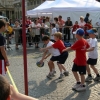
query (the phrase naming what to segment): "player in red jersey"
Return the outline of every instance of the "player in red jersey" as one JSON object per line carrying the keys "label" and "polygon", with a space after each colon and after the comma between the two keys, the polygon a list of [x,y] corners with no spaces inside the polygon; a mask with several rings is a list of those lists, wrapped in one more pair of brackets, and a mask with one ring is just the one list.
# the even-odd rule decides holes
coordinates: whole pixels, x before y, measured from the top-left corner
{"label": "player in red jersey", "polygon": [[[84,83],[85,83],[85,76],[84,76],[86,73],[86,66],[87,62],[86,57],[86,49],[89,48],[89,45],[87,41],[83,38],[84,32],[85,31],[81,28],[80,28],[76,30],[77,31],[72,33],[76,34],[77,41],[70,47],[65,49],[64,51],[63,49],[63,52],[71,50],[75,50],[76,54],[76,56],[73,62],[74,62],[73,66],[72,71],[77,82],[72,89],[77,91],[81,91],[86,90],[86,87]],[[81,80],[80,81],[79,76],[77,72],[79,72]]]}

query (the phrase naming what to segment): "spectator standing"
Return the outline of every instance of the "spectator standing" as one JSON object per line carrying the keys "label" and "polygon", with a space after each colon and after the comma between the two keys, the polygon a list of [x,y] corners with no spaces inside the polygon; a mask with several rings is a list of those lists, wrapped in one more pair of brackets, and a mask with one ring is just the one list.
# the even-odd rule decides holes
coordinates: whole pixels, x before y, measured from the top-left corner
{"label": "spectator standing", "polygon": [[[77,30],[80,26],[79,27],[78,22],[77,20],[73,26],[72,33]],[[75,35],[73,33],[73,38],[75,41]]]}
{"label": "spectator standing", "polygon": [[63,20],[61,15],[60,14],[58,18],[59,24],[59,31],[62,32],[62,29],[65,23],[65,21]]}
{"label": "spectator standing", "polygon": [[20,49],[18,47],[19,42],[20,30],[21,29],[20,25],[18,21],[16,21],[14,26],[15,36],[15,46],[16,50]]}
{"label": "spectator standing", "polygon": [[35,22],[35,27],[34,25],[35,29],[35,35],[34,40],[35,44],[35,48],[39,48],[38,43],[39,45],[40,37],[40,32],[41,24],[37,22],[39,21],[37,20],[35,20],[34,24]]}
{"label": "spectator standing", "polygon": [[79,24],[80,28],[83,28],[84,30],[84,25],[86,24],[84,20],[84,17],[82,16],[80,16],[80,20]]}
{"label": "spectator standing", "polygon": [[58,31],[57,30],[54,23],[52,23],[51,26],[52,28],[51,39],[52,42],[55,42],[54,38],[54,34]]}
{"label": "spectator standing", "polygon": [[64,37],[64,41],[66,41],[66,37],[67,35],[67,40],[69,43],[70,39],[70,33],[72,25],[73,25],[71,19],[70,21],[70,17],[68,17],[66,22],[65,23],[64,34],[65,34]]}
{"label": "spectator standing", "polygon": [[89,17],[90,15],[91,14],[87,13],[85,18],[84,19],[84,20],[86,24],[89,20]]}
{"label": "spectator standing", "polygon": [[54,20],[55,26],[57,30],[58,33],[59,31],[59,22],[57,17],[55,17]]}
{"label": "spectator standing", "polygon": [[100,38],[100,17],[98,21],[96,24],[98,27],[98,34]]}
{"label": "spectator standing", "polygon": [[85,36],[85,38],[88,38],[89,37],[89,33],[88,35],[87,30],[90,30],[92,28],[91,23],[89,20],[84,26]]}

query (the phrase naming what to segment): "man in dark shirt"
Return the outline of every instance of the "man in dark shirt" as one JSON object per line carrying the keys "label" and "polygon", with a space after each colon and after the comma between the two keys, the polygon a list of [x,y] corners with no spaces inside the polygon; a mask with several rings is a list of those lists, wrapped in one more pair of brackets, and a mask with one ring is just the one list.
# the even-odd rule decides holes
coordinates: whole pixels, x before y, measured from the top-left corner
{"label": "man in dark shirt", "polygon": [[87,23],[89,21],[89,17],[90,15],[91,14],[87,13],[85,19],[83,20]]}
{"label": "man in dark shirt", "polygon": [[64,37],[64,41],[66,41],[66,35],[67,37],[67,42],[71,41],[70,40],[70,31],[72,27],[72,24],[73,26],[71,19],[70,21],[70,17],[68,17],[66,22],[65,23],[64,34],[65,34]]}
{"label": "man in dark shirt", "polygon": [[0,74],[4,75],[6,72],[6,66],[9,66],[9,62],[7,56],[5,49],[4,43],[5,45],[5,40],[2,34],[4,31],[5,33],[6,27],[6,25],[4,21],[2,20],[0,20]]}

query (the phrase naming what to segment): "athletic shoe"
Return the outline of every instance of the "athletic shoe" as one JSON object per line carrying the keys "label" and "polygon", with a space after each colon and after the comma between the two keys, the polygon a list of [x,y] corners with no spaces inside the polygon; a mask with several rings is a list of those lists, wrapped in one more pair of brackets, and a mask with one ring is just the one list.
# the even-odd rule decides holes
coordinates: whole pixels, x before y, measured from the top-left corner
{"label": "athletic shoe", "polygon": [[92,80],[93,78],[89,76],[87,76],[87,79],[86,77],[85,82],[88,82]]}
{"label": "athletic shoe", "polygon": [[60,74],[60,77],[57,79],[62,79],[64,76],[64,74]]}
{"label": "athletic shoe", "polygon": [[81,85],[76,83],[72,88],[72,90],[76,90],[79,86],[80,88],[80,86]]}
{"label": "athletic shoe", "polygon": [[86,86],[80,85],[77,89],[76,87],[76,91],[81,92],[81,91],[85,91],[86,90]]}
{"label": "athletic shoe", "polygon": [[47,78],[52,79],[52,76],[54,76],[49,73],[47,76]]}
{"label": "athletic shoe", "polygon": [[94,79],[94,81],[100,81],[100,75],[98,78],[97,75]]}
{"label": "athletic shoe", "polygon": [[66,77],[67,76],[69,75],[69,72],[67,71],[63,73]]}
{"label": "athletic shoe", "polygon": [[54,74],[56,74],[56,71],[53,71]]}

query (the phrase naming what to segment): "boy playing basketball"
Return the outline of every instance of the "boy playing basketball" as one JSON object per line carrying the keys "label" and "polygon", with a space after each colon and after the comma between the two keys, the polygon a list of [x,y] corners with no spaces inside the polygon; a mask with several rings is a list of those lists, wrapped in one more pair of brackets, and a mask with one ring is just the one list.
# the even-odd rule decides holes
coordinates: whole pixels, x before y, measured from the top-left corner
{"label": "boy playing basketball", "polygon": [[[60,57],[60,51],[59,50],[54,48],[49,48],[51,49],[46,50],[43,55],[41,62],[43,62],[43,60],[47,58],[49,56],[50,56],[51,53],[52,57],[51,57],[49,62],[48,63],[48,67],[49,65],[50,72],[47,76],[48,78],[52,78],[52,77],[55,72],[55,67],[53,62],[55,61],[59,61]],[[51,40],[50,42],[50,38],[48,36],[44,36],[42,39],[42,40],[47,46],[48,47],[53,45],[54,44]],[[69,73],[65,70],[67,69],[64,69],[65,73],[64,71],[65,76],[68,76]],[[49,53],[46,57],[46,55],[48,52],[49,50]],[[62,77],[59,77],[60,80]]]}
{"label": "boy playing basketball", "polygon": [[[68,71],[67,73],[66,69],[63,64],[64,64],[68,56],[68,52],[64,51],[66,52],[62,52],[66,47],[64,45],[63,41],[61,40],[62,38],[62,33],[58,32],[54,34],[54,39],[56,42],[50,46],[49,46],[45,48],[40,49],[43,51],[48,50],[52,48],[58,49],[60,52],[60,56],[57,63],[58,66],[60,71],[60,75],[59,79],[61,79],[64,75],[67,76],[68,75]],[[63,72],[64,69],[64,74]]]}
{"label": "boy playing basketball", "polygon": [[[90,38],[87,40],[90,45],[90,47],[91,48],[87,49],[88,54],[87,67],[88,77],[86,78],[86,82],[91,81],[93,79],[91,73],[90,68],[90,67],[93,69],[94,73],[95,71],[96,76],[94,80],[97,81],[99,81],[100,80],[100,76],[98,72],[98,71],[95,66],[97,63],[98,56],[98,52],[97,48],[98,46],[98,42],[96,38],[97,33],[96,35],[97,30],[94,28],[90,29],[92,30],[87,30],[87,34],[88,33]],[[89,64],[90,66],[89,68]]]}
{"label": "boy playing basketball", "polygon": [[6,66],[9,66],[9,62],[7,56],[5,49],[5,45],[4,47],[5,43],[5,39],[2,34],[3,33],[6,31],[6,25],[4,21],[2,20],[0,20],[0,74],[5,75],[6,71]]}
{"label": "boy playing basketball", "polygon": [[[85,76],[84,76],[86,73],[86,49],[89,48],[89,45],[87,41],[83,38],[84,32],[84,30],[80,28],[76,30],[77,31],[72,33],[77,35],[75,35],[77,39],[77,40],[71,47],[67,48],[64,50],[63,51],[63,52],[71,50],[75,50],[76,52],[76,57],[75,57],[73,66],[72,71],[76,80],[77,83],[74,85],[72,89],[77,91],[81,91],[86,90],[85,81]],[[77,72],[79,72],[81,80],[80,82],[79,76]]]}

